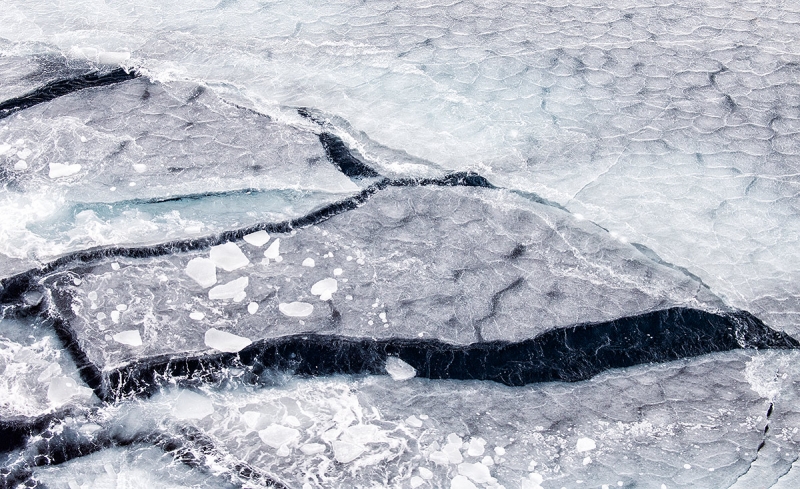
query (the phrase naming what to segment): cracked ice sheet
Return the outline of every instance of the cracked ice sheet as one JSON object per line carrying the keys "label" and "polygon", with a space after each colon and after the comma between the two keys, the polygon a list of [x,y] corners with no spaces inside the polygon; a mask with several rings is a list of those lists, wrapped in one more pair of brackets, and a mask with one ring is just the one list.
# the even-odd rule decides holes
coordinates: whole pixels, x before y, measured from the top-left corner
{"label": "cracked ice sheet", "polygon": [[[798,77],[800,14],[795,4],[707,0],[692,8],[683,5],[619,0],[598,5],[592,1],[531,3],[522,0],[495,5],[478,2],[303,2],[209,1],[196,4],[190,15],[170,2],[16,1],[0,13],[0,35],[15,42],[45,42],[66,53],[81,45],[110,51],[131,50],[131,63],[158,79],[189,79],[217,84],[254,106],[305,105],[341,117],[382,145],[405,151],[437,168],[478,170],[496,184],[534,191],[652,249],[671,262],[688,267],[734,305],[753,311],[774,326],[793,330],[800,307],[800,258],[797,254],[798,217]],[[426,174],[424,167],[381,156],[374,162],[387,175],[399,169]],[[92,17],[74,15],[75,11],[92,11]],[[270,25],[270,36],[263,36],[262,25]]]}
{"label": "cracked ice sheet", "polygon": [[333,202],[360,189],[328,162],[317,135],[226,104],[211,92],[195,85],[175,83],[168,87],[139,79],[113,86],[83,90],[15,114],[0,123],[0,162],[3,190],[0,194],[0,209],[7,218],[3,221],[0,250],[7,260],[46,260],[64,253],[100,245],[143,244],[214,233],[259,222],[297,217],[323,204]]}
{"label": "cracked ice sheet", "polygon": [[92,391],[81,381],[77,370],[69,355],[62,347],[50,325],[39,320],[27,319],[0,318],[0,420],[32,418],[46,414],[63,407],[85,407],[98,402]]}
{"label": "cracked ice sheet", "polygon": [[[230,272],[216,268],[216,284],[211,289],[209,250],[142,259],[108,259],[56,274],[46,279],[61,314],[67,318],[88,358],[102,369],[112,369],[140,358],[165,354],[208,351],[203,341],[206,331],[212,328],[254,340],[311,332],[349,337],[436,339],[457,344],[497,340],[516,341],[531,338],[553,328],[610,320],[676,306],[694,307],[711,311],[725,310],[725,306],[697,282],[676,271],[654,263],[631,246],[611,238],[605,231],[558,209],[532,202],[508,192],[466,187],[390,187],[375,194],[361,207],[292,233],[274,236],[260,249],[240,240],[237,244],[250,263]],[[144,345],[131,348],[113,340],[113,335],[132,330],[139,331]],[[206,269],[201,285],[185,273],[190,262]],[[225,290],[232,300],[213,300]],[[313,257],[314,268],[302,265]],[[251,315],[249,303],[259,305]]]}
{"label": "cracked ice sheet", "polygon": [[[795,428],[799,352],[732,351],[657,365],[640,366],[603,373],[592,380],[574,383],[549,383],[513,388],[489,382],[414,379],[398,382],[387,376],[339,376],[311,379],[275,376],[262,388],[238,384],[235,369],[220,388],[207,385],[196,391],[169,388],[145,401],[130,401],[107,409],[102,417],[136,432],[151,430],[180,433],[187,424],[206,434],[217,447],[253,467],[276,475],[294,487],[406,487],[422,479],[422,487],[450,487],[450,481],[460,474],[491,486],[538,488],[551,488],[608,485],[612,487],[729,487],[750,470],[766,481],[776,481],[800,454],[800,439]],[[770,401],[774,403],[766,449],[755,455],[764,435]],[[193,402],[180,402],[188,394]]]}

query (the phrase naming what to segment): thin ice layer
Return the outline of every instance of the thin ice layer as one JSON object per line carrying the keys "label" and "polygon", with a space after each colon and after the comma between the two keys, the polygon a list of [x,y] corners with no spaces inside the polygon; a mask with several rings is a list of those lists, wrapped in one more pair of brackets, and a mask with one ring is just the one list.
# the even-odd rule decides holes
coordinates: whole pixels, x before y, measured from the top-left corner
{"label": "thin ice layer", "polygon": [[[506,192],[468,187],[391,187],[377,193],[362,206],[316,225],[279,236],[281,246],[272,259],[264,258],[260,248],[241,246],[251,264],[230,272],[217,268],[217,280],[224,291],[204,288],[183,272],[191,262],[209,255],[209,250],[141,259],[102,260],[91,266],[69,271],[80,275],[80,285],[60,273],[48,280],[61,313],[68,319],[89,359],[102,369],[114,368],[144,357],[206,350],[203,337],[211,327],[253,340],[312,332],[355,338],[425,338],[460,344],[494,340],[521,341],[552,329],[584,323],[596,323],[679,305],[716,311],[725,307],[699,283],[678,272],[652,262],[634,248],[610,237],[605,231],[553,207],[534,203]],[[143,345],[140,349],[123,348],[109,340],[116,332],[134,329],[141,330]],[[323,297],[314,294],[315,283],[335,283]],[[310,256],[317,262],[314,268],[301,265]],[[260,306],[254,315],[247,310],[252,301]]]}
{"label": "thin ice layer", "polygon": [[0,123],[0,209],[7,218],[2,227],[0,253],[12,259],[47,259],[67,252],[100,245],[150,243],[178,238],[206,235],[236,226],[251,225],[265,220],[297,217],[324,203],[330,203],[358,190],[357,186],[330,163],[316,134],[274,121],[268,117],[225,103],[210,91],[192,84],[161,85],[140,78],[106,87],[85,89],[14,114]]}
{"label": "thin ice layer", "polygon": [[484,483],[526,488],[574,486],[579,481],[596,486],[623,487],[727,487],[755,472],[760,486],[767,487],[789,470],[800,452],[800,441],[792,424],[797,415],[798,352],[733,351],[658,365],[641,366],[604,373],[588,382],[550,383],[514,388],[486,382],[412,379],[400,383],[388,377],[270,378],[263,387],[226,382],[224,388],[205,387],[196,395],[212,406],[215,414],[188,420],[176,406],[187,390],[167,389],[143,402],[126,403],[119,411],[127,419],[140,419],[137,429],[157,423],[164,431],[183,430],[188,421],[220,449],[258,469],[275,474],[290,486],[333,487],[407,487],[416,476],[434,487],[447,487],[460,475],[480,487]]}

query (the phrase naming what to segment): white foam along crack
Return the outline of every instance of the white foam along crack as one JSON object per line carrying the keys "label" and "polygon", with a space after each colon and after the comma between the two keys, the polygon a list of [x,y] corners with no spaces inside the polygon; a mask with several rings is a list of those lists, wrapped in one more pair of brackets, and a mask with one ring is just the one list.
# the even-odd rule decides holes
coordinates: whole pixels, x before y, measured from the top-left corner
{"label": "white foam along crack", "polygon": [[205,345],[223,352],[236,353],[253,343],[250,339],[227,332],[212,328],[207,330],[204,336]]}
{"label": "white foam along crack", "polygon": [[268,233],[264,230],[260,230],[253,233],[248,234],[243,237],[244,241],[253,246],[257,247],[261,247],[269,241],[270,237]]}
{"label": "white foam along crack", "polygon": [[223,244],[211,247],[210,252],[210,259],[214,265],[227,271],[233,271],[243,267],[249,264],[249,260],[235,243],[229,242]]}
{"label": "white foam along crack", "polygon": [[311,290],[311,294],[319,296],[320,300],[325,301],[331,300],[332,296],[338,289],[338,283],[336,279],[332,278],[328,278],[321,280],[312,285]]}
{"label": "white foam along crack", "polygon": [[233,300],[239,302],[244,299],[245,289],[249,284],[249,277],[240,277],[224,284],[218,285],[210,289],[208,293],[209,299],[216,300]]}

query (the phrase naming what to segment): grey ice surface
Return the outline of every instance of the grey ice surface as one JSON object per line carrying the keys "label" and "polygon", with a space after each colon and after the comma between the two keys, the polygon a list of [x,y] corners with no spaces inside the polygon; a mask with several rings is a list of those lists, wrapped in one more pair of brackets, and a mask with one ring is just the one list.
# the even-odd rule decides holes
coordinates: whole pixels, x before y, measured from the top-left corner
{"label": "grey ice surface", "polygon": [[302,216],[312,209],[357,192],[360,188],[328,161],[317,134],[226,103],[200,85],[176,83],[166,86],[142,78],[115,85],[82,90],[17,113],[0,122],[0,165],[2,172],[0,207],[6,217],[0,227],[0,258],[9,265],[0,276],[7,276],[29,264],[45,261],[65,253],[103,245],[151,244],[171,239],[203,236],[264,221],[275,221]]}
{"label": "grey ice surface", "polygon": [[[363,205],[314,226],[272,236],[261,247],[242,241],[204,250],[143,259],[111,258],[59,272],[45,279],[58,305],[58,313],[68,319],[89,359],[103,369],[112,369],[142,357],[224,349],[205,335],[212,329],[254,340],[311,332],[359,338],[426,338],[457,344],[496,340],[520,341],[554,328],[605,321],[676,306],[718,311],[726,307],[698,282],[675,270],[654,263],[630,245],[614,239],[594,224],[577,220],[564,211],[497,190],[462,187],[390,187],[378,192]],[[195,269],[206,271],[205,279]]]}
{"label": "grey ice surface", "polygon": [[478,487],[534,488],[625,487],[629,488],[732,487],[767,487],[783,480],[800,453],[797,427],[798,352],[732,351],[658,365],[640,366],[603,373],[590,381],[509,387],[489,382],[469,381],[394,380],[388,376],[337,376],[318,379],[279,377],[260,387],[237,383],[235,369],[222,385],[187,389],[169,388],[148,400],[126,402],[103,413],[106,421],[134,434],[154,430],[170,433],[195,427],[222,452],[257,469],[277,475],[291,487],[473,487],[451,485],[460,474]]}

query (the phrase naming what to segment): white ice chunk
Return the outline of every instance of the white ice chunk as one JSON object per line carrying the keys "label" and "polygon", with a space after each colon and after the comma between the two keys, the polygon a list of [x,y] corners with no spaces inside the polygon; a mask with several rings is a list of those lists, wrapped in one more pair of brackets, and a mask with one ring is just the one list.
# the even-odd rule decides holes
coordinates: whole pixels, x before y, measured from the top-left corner
{"label": "white ice chunk", "polygon": [[429,480],[433,478],[433,472],[430,470],[424,467],[420,467],[418,468],[419,476],[425,480]]}
{"label": "white ice chunk", "polygon": [[243,267],[249,264],[249,260],[235,243],[230,242],[211,247],[210,254],[210,259],[216,266],[228,271],[232,271]]}
{"label": "white ice chunk", "polygon": [[216,271],[216,266],[212,260],[198,257],[191,260],[188,263],[185,271],[187,275],[204,288],[212,286],[217,282]]}
{"label": "white ice chunk", "polygon": [[28,148],[24,148],[24,149],[18,151],[16,155],[16,156],[22,160],[26,160],[32,153],[32,152],[33,151]]}
{"label": "white ice chunk", "polygon": [[252,315],[256,313],[257,312],[259,308],[259,304],[255,302],[250,302],[247,307],[248,313]]}
{"label": "white ice chunk", "polygon": [[262,246],[268,242],[270,238],[269,234],[265,230],[261,230],[256,232],[248,234],[243,237],[244,241],[251,245],[258,247]]}
{"label": "white ice chunk", "polygon": [[320,300],[326,301],[331,299],[333,294],[338,290],[338,283],[336,279],[330,278],[326,278],[315,283],[311,288],[311,294],[320,296]]}
{"label": "white ice chunk", "polygon": [[242,293],[249,283],[249,277],[241,277],[227,283],[213,287],[208,292],[209,299],[216,300],[225,300],[234,299]]}
{"label": "white ice chunk", "polygon": [[201,312],[197,311],[194,311],[189,314],[189,316],[192,320],[199,321],[204,319],[205,318],[205,314]]}
{"label": "white ice chunk", "polygon": [[584,452],[592,450],[596,448],[596,442],[590,438],[583,437],[578,439],[576,444],[576,448],[578,452]]}
{"label": "white ice chunk", "polygon": [[214,410],[212,401],[204,395],[189,390],[185,390],[177,396],[171,409],[172,414],[179,420],[196,419],[201,419],[212,414]]}
{"label": "white ice chunk", "polygon": [[117,52],[105,51],[98,54],[96,59],[99,64],[110,65],[119,65],[123,63],[128,60],[131,56],[129,52]]}
{"label": "white ice chunk", "polygon": [[0,145],[0,155],[2,155],[8,152],[12,147],[12,145],[3,143],[1,144]]}
{"label": "white ice chunk", "polygon": [[126,330],[113,335],[112,337],[116,342],[130,346],[137,347],[143,344],[138,328],[134,330]]}
{"label": "white ice chunk", "polygon": [[365,451],[365,447],[363,445],[359,444],[342,441],[335,441],[331,444],[333,445],[334,455],[337,462],[346,464],[351,462],[360,456]]}
{"label": "white ice chunk", "polygon": [[297,429],[291,428],[276,424],[271,424],[270,426],[258,432],[259,437],[262,441],[262,442],[271,447],[277,449],[285,445],[292,443],[300,437],[300,433]]}
{"label": "white ice chunk", "polygon": [[56,406],[62,405],[74,398],[89,399],[93,391],[89,388],[81,386],[73,379],[66,377],[58,377],[52,379],[49,384],[47,396],[49,401]]}
{"label": "white ice chunk", "polygon": [[302,266],[307,267],[313,268],[315,265],[315,260],[309,257],[310,258],[303,259],[305,260],[302,262]]}
{"label": "white ice chunk", "polygon": [[24,160],[20,160],[15,163],[14,168],[14,169],[19,171],[24,170],[28,168],[28,163]]}
{"label": "white ice chunk", "polygon": [[393,380],[400,381],[411,379],[416,376],[416,370],[410,365],[399,358],[391,356],[387,358],[385,368],[387,372],[392,378]]}
{"label": "white ice chunk", "polygon": [[279,303],[279,311],[283,314],[290,317],[305,317],[310,315],[313,311],[313,307],[311,304],[303,302],[293,302],[289,303]]}
{"label": "white ice chunk", "polygon": [[336,268],[333,270],[333,274],[336,276],[338,276],[342,275],[343,271],[341,268]]}
{"label": "white ice chunk", "polygon": [[212,328],[205,333],[204,341],[206,346],[225,352],[231,353],[235,353],[240,351],[252,343],[250,339],[230,333]]}
{"label": "white ice chunk", "polygon": [[58,375],[62,374],[62,369],[61,365],[55,362],[52,362],[41,372],[37,378],[37,382],[46,382]]}
{"label": "white ice chunk", "polygon": [[421,477],[417,476],[413,476],[410,480],[410,484],[412,488],[413,489],[417,489],[415,488],[419,487],[425,483],[425,482]]}
{"label": "white ice chunk", "polygon": [[468,478],[462,475],[458,475],[453,478],[451,482],[450,489],[478,489]]}
{"label": "white ice chunk", "polygon": [[406,424],[407,424],[412,427],[417,428],[422,427],[423,425],[422,421],[415,416],[413,415],[412,415],[405,419]]}
{"label": "white ice chunk", "polygon": [[147,166],[144,164],[133,164],[133,169],[138,173],[143,173],[147,170]]}
{"label": "white ice chunk", "polygon": [[52,179],[64,177],[73,175],[78,173],[81,169],[81,164],[72,164],[50,163],[49,166],[49,177]]}
{"label": "white ice chunk", "polygon": [[485,450],[486,441],[479,437],[470,439],[468,451],[468,456],[476,457],[480,456],[484,454]]}
{"label": "white ice chunk", "polygon": [[489,482],[493,479],[488,468],[480,463],[465,463],[458,464],[458,473],[467,477],[477,483],[485,483]]}
{"label": "white ice chunk", "polygon": [[307,455],[313,455],[323,453],[326,449],[325,445],[316,443],[309,443],[300,447],[301,452]]}
{"label": "white ice chunk", "polygon": [[280,238],[276,238],[273,242],[264,252],[264,257],[270,259],[276,259],[279,257],[280,249],[279,251],[280,245]]}

